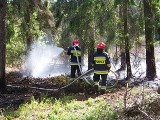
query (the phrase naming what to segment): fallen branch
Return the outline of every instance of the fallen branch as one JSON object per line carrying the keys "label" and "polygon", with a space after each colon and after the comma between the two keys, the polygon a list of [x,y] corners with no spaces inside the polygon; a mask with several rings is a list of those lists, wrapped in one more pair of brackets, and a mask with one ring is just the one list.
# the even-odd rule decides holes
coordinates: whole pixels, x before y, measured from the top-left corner
{"label": "fallen branch", "polygon": [[138,107],[138,110],[145,116],[150,120],[152,120],[154,119],[150,117],[147,113],[143,111]]}
{"label": "fallen branch", "polygon": [[[56,91],[54,92],[61,90],[58,88],[49,89],[45,88],[33,87],[27,86],[27,88],[39,90],[48,91]],[[13,85],[7,85],[7,87],[18,88],[25,88],[25,86],[21,86]]]}

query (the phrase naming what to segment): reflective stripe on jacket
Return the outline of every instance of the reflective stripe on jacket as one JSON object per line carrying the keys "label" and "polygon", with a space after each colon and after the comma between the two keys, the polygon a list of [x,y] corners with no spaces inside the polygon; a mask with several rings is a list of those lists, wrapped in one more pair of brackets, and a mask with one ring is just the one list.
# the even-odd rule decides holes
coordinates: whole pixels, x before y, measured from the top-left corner
{"label": "reflective stripe on jacket", "polygon": [[102,71],[94,70],[94,73],[97,74],[108,74],[108,70],[104,71],[100,70]]}
{"label": "reflective stripe on jacket", "polygon": [[92,63],[94,67],[94,73],[97,74],[108,74],[109,71],[111,66],[110,62],[110,58],[106,52],[104,51],[103,51],[100,53],[95,52],[92,59]]}
{"label": "reflective stripe on jacket", "polygon": [[[78,65],[78,61],[77,63],[71,62],[70,61],[70,65]],[[81,63],[80,64],[81,66]]]}
{"label": "reflective stripe on jacket", "polygon": [[[81,51],[80,47],[76,46],[75,49],[76,47],[76,52],[73,46],[72,46],[70,47],[69,48],[67,52],[68,55],[71,55],[70,61],[71,63],[71,65],[78,65],[77,57],[78,55],[78,59],[80,64],[81,62]],[[76,56],[76,55],[77,55],[77,56]]]}

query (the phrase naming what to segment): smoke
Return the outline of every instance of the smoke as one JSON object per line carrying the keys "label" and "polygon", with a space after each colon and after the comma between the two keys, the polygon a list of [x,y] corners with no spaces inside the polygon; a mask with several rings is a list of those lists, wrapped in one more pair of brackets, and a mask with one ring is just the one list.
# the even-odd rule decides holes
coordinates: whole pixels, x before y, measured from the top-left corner
{"label": "smoke", "polygon": [[31,76],[37,78],[41,78],[57,76],[58,75],[68,73],[68,68],[64,63],[64,59],[66,60],[66,58],[63,58],[65,56],[60,56],[63,51],[63,49],[62,48],[47,44],[36,42],[32,44],[31,49],[28,54],[27,58],[24,65],[24,75],[27,76]]}

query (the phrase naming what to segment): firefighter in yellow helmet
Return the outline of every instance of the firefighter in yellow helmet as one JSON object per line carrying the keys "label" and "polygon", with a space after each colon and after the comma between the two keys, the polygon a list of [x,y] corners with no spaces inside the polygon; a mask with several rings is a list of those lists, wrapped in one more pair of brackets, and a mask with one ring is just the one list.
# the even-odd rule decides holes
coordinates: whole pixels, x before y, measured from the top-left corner
{"label": "firefighter in yellow helmet", "polygon": [[[106,45],[104,42],[99,42],[97,45],[97,50],[94,54],[92,60],[92,64],[94,68],[94,74],[93,78],[94,82],[94,87],[96,90],[100,89],[100,93],[103,94],[105,93],[106,89],[106,81],[108,73],[111,67],[110,61],[110,57],[108,56],[107,52],[104,51],[104,49]],[[102,80],[101,83],[99,83],[100,79],[100,76]]]}

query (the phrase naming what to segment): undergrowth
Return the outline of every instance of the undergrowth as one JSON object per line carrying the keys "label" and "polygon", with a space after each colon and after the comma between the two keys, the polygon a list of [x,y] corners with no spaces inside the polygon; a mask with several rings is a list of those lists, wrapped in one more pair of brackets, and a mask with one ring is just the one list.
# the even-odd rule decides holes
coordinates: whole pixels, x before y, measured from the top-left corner
{"label": "undergrowth", "polygon": [[1,112],[0,117],[1,119],[14,120],[12,119],[21,120],[46,120],[116,120],[117,118],[117,114],[113,109],[107,102],[104,98],[98,98],[94,99],[90,98],[88,100],[84,101],[79,101],[72,96],[66,96],[64,97],[59,99],[49,98],[45,98],[41,101],[40,102],[32,98],[31,102],[21,105],[18,110],[14,111],[10,109],[6,110],[6,112]]}

